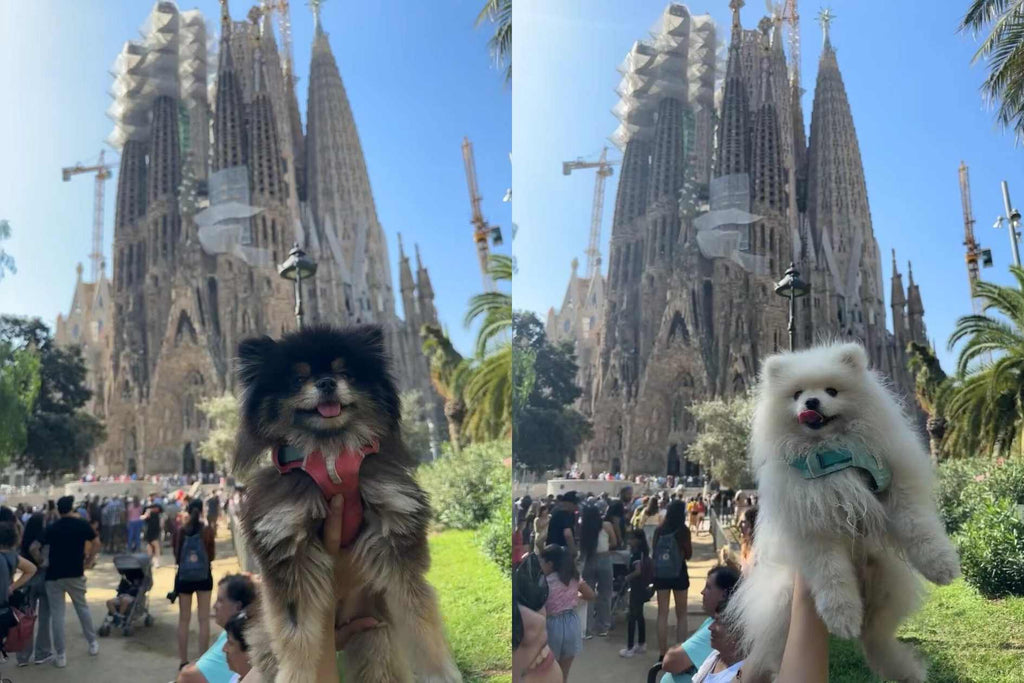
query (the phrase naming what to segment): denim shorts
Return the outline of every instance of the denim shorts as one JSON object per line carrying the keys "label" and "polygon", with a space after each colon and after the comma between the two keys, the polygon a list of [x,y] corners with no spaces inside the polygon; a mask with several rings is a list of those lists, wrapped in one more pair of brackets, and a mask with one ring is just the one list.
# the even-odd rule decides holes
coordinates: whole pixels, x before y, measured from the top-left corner
{"label": "denim shorts", "polygon": [[575,609],[547,616],[546,620],[548,641],[548,645],[557,661],[578,655],[582,649],[582,635],[579,617]]}

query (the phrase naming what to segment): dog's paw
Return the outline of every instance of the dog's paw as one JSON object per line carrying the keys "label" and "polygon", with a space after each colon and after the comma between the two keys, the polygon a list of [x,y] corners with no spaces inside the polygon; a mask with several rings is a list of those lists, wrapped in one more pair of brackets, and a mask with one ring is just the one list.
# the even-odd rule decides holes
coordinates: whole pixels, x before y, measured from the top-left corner
{"label": "dog's paw", "polygon": [[922,568],[922,573],[927,580],[938,585],[947,585],[960,576],[961,572],[958,555],[954,549],[950,547],[943,552],[931,562],[926,562]]}
{"label": "dog's paw", "polygon": [[860,636],[863,618],[863,608],[859,600],[834,600],[818,606],[819,614],[830,633],[844,639],[853,639]]}

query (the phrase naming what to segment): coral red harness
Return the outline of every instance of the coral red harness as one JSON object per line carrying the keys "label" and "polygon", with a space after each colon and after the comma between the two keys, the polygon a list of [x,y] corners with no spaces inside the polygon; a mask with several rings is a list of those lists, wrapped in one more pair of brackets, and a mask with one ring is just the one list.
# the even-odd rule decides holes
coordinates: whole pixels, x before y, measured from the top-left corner
{"label": "coral red harness", "polygon": [[282,475],[300,469],[312,478],[328,500],[339,493],[344,495],[343,524],[341,547],[346,547],[354,541],[362,523],[363,514],[361,498],[359,494],[359,469],[366,455],[379,452],[379,442],[375,440],[372,443],[359,449],[346,449],[334,454],[325,456],[319,449],[306,454],[291,446],[284,445],[273,448],[273,463]]}

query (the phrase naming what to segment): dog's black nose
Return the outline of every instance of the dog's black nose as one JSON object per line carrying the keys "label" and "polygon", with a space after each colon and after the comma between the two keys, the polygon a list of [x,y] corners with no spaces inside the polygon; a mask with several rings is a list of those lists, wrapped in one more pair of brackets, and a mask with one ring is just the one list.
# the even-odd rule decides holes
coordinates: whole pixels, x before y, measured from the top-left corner
{"label": "dog's black nose", "polygon": [[317,389],[324,393],[333,393],[337,387],[337,383],[335,379],[330,377],[325,377],[317,380],[315,384]]}
{"label": "dog's black nose", "polygon": [[820,407],[820,402],[818,398],[813,397],[805,400],[805,405],[809,410],[813,410],[817,411]]}

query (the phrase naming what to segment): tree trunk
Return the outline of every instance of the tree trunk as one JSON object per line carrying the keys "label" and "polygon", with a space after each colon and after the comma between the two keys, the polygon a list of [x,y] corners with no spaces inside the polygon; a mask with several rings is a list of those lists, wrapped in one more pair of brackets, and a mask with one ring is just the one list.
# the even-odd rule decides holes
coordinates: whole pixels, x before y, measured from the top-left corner
{"label": "tree trunk", "polygon": [[461,451],[462,441],[462,427],[467,411],[464,401],[460,399],[450,399],[445,402],[444,412],[448,423],[449,435],[453,450],[457,454]]}
{"label": "tree trunk", "polygon": [[939,460],[942,440],[947,428],[947,422],[942,416],[929,416],[926,424],[926,428],[929,435],[929,446],[930,454],[933,466],[937,466]]}

